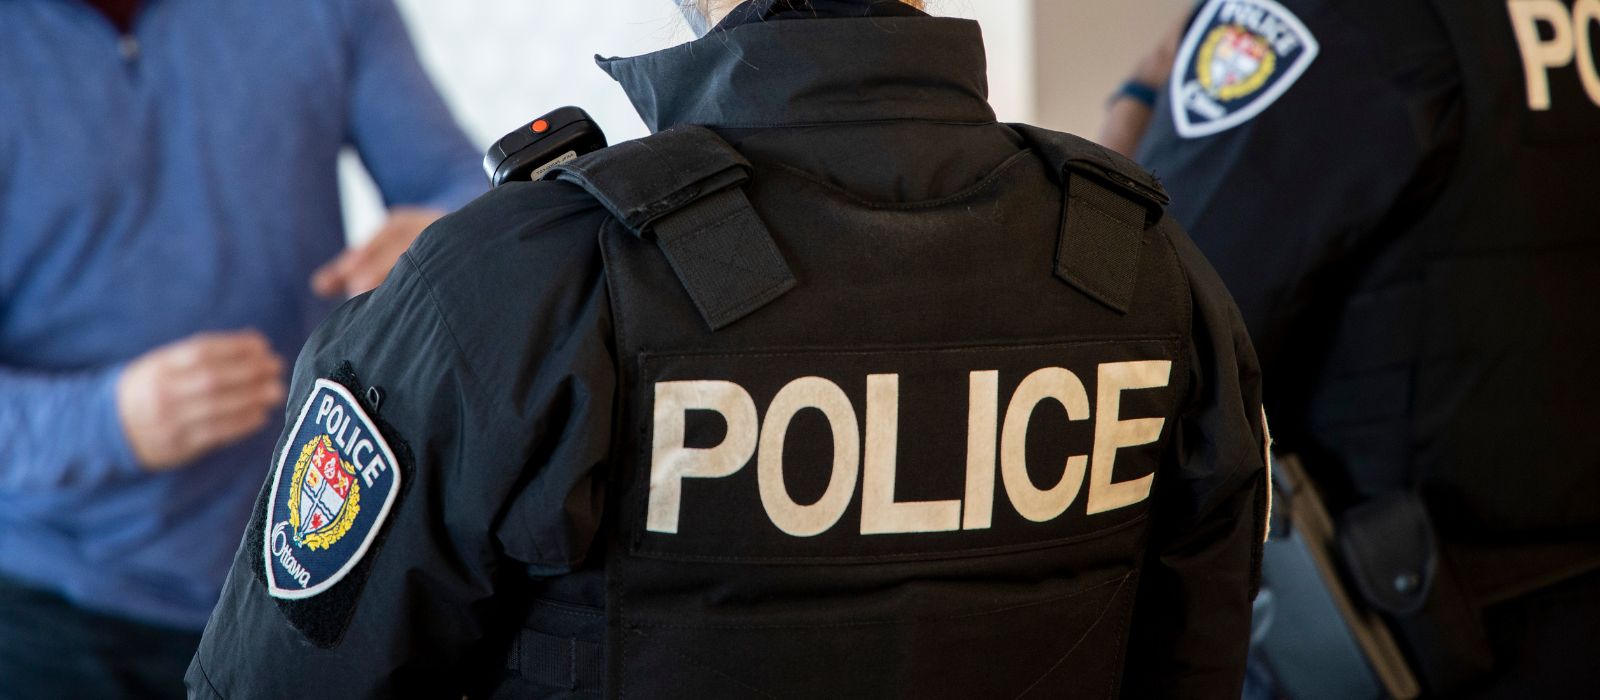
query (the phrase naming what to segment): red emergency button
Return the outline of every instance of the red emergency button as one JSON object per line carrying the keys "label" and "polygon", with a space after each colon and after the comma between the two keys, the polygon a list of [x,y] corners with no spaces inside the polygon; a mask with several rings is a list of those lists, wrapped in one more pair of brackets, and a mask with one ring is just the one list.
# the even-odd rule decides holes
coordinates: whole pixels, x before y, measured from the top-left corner
{"label": "red emergency button", "polygon": [[549,127],[549,123],[545,119],[540,119],[533,122],[531,126],[531,130],[536,133],[543,133],[547,131]]}

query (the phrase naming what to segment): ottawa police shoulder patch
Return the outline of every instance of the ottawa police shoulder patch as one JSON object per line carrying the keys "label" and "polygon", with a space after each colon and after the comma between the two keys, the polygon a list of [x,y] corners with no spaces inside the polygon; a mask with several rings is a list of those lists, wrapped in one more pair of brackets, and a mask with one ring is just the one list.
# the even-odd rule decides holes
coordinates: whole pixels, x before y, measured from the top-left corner
{"label": "ottawa police shoulder patch", "polygon": [[1171,108],[1177,133],[1186,139],[1207,136],[1238,126],[1264,111],[1304,73],[1320,50],[1316,39],[1295,15],[1273,0],[1209,0],[1196,16],[1180,46],[1169,87]]}
{"label": "ottawa police shoulder patch", "polygon": [[345,577],[370,548],[400,490],[401,472],[395,455],[381,431],[346,387],[328,379],[317,380],[278,458],[264,518],[263,549],[266,580],[271,596],[289,600],[309,598],[325,591]]}

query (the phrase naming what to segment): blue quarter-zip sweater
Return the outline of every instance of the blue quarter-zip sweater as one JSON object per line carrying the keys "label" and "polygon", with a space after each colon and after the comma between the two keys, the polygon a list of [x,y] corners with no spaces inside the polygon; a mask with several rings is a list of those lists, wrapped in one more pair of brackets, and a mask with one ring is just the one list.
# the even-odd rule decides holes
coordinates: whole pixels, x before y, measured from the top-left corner
{"label": "blue quarter-zip sweater", "polygon": [[354,144],[389,204],[455,208],[482,190],[474,152],[421,70],[392,0],[149,0],[126,37],[89,4],[76,0],[0,0],[0,576],[57,592],[87,608],[177,628],[202,629],[220,588],[281,424],[169,474],[147,475],[136,465],[118,422],[113,391],[123,364],[144,352],[198,331],[258,328],[290,359],[331,305],[310,293],[309,276],[344,247],[335,165],[342,146]]}

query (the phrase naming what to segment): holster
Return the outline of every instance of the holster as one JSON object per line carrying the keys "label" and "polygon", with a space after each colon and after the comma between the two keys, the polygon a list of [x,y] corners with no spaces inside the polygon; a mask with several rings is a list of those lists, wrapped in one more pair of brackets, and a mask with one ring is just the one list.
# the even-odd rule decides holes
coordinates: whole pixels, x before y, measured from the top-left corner
{"label": "holster", "polygon": [[1493,654],[1478,611],[1454,569],[1444,559],[1440,542],[1423,501],[1413,492],[1399,491],[1378,496],[1346,511],[1338,520],[1338,552],[1353,591],[1364,605],[1384,615],[1408,651],[1412,665],[1432,693],[1450,693],[1484,676],[1494,668]]}

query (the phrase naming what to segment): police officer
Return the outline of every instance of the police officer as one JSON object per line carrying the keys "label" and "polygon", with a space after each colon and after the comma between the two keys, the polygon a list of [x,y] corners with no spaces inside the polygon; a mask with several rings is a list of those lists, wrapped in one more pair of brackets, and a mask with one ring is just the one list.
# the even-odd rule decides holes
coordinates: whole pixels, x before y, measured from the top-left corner
{"label": "police officer", "polygon": [[1146,172],[1077,137],[997,123],[985,99],[984,50],[975,22],[935,18],[898,1],[763,2],[695,9],[720,22],[706,39],[641,57],[603,60],[656,134],[561,164],[539,182],[506,184],[428,231],[379,290],[338,310],[307,345],[296,367],[285,431],[228,584],[187,679],[194,696],[923,697],[1114,695],[1238,696],[1266,510],[1264,435],[1255,360],[1236,311],[1206,263],[1162,209],[1166,196]]}
{"label": "police officer", "polygon": [[[1594,692],[1600,636],[1600,465],[1591,435],[1600,414],[1600,330],[1593,305],[1600,291],[1600,198],[1594,195],[1594,165],[1600,161],[1600,79],[1596,73],[1600,4],[1592,0],[1478,0],[1446,3],[1213,0],[1201,4],[1181,42],[1138,159],[1161,174],[1173,197],[1172,214],[1189,229],[1235,295],[1262,358],[1279,445],[1302,454],[1342,519],[1344,552],[1366,604],[1389,614],[1410,660],[1430,692],[1547,698]],[[1419,500],[1425,519],[1401,514]],[[1431,530],[1422,544],[1406,533]]]}

